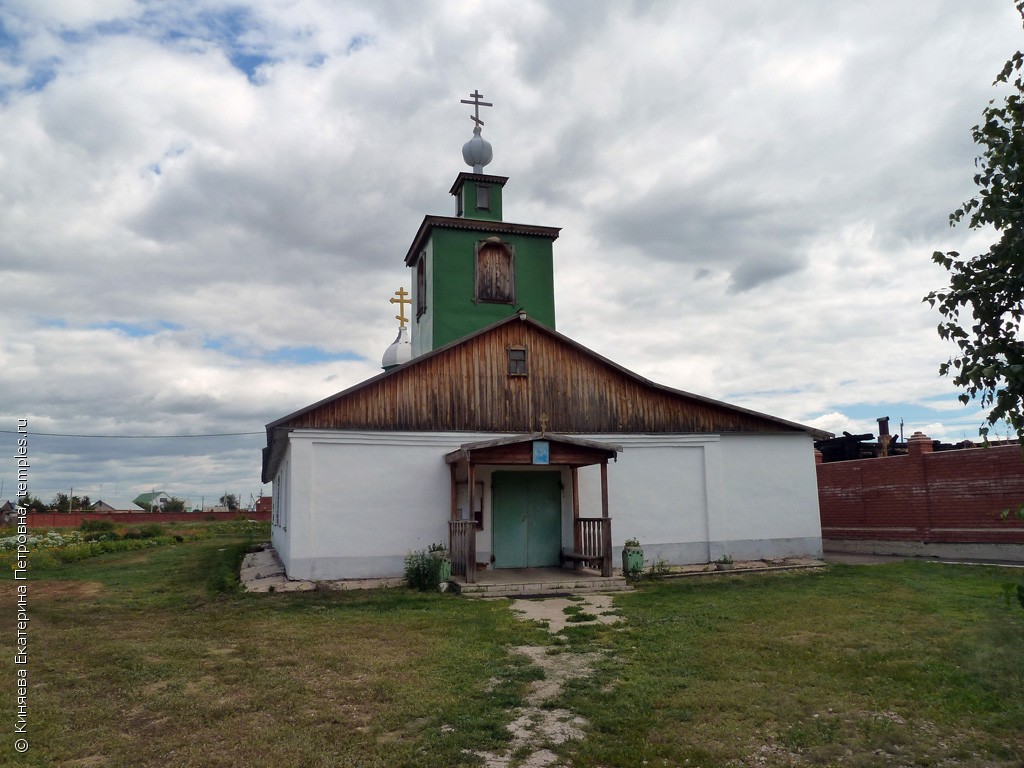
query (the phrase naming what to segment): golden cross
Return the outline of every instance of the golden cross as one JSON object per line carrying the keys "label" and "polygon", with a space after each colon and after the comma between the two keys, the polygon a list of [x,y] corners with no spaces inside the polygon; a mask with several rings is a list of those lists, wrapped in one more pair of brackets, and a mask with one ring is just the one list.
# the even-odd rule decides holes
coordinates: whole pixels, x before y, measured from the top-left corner
{"label": "golden cross", "polygon": [[393,304],[399,304],[399,314],[394,317],[400,321],[400,329],[404,329],[408,320],[404,313],[405,309],[405,305],[411,305],[412,301],[408,298],[409,294],[402,286],[395,294],[398,298],[390,298],[389,302]]}

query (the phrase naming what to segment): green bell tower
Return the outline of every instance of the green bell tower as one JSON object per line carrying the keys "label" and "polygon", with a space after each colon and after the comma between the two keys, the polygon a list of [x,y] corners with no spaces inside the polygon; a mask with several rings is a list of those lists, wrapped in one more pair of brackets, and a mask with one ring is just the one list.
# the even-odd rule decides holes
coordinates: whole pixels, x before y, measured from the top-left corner
{"label": "green bell tower", "polygon": [[473,105],[473,137],[463,146],[463,158],[473,172],[460,172],[449,192],[457,199],[455,217],[425,216],[404,260],[412,272],[412,355],[418,356],[470,334],[519,311],[554,329],[553,243],[561,229],[503,222],[502,199],[507,177],[484,174],[483,169],[492,159],[492,146],[480,136],[483,122],[479,117],[479,108],[493,105],[481,100],[482,94],[476,91],[460,103]]}

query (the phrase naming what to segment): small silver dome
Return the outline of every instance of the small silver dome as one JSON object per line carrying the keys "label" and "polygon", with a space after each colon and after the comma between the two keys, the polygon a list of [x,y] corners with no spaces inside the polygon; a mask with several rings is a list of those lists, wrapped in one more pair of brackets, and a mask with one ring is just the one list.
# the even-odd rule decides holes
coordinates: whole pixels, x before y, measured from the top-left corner
{"label": "small silver dome", "polygon": [[474,137],[464,145],[462,150],[464,161],[473,168],[473,173],[483,173],[483,166],[491,162],[493,155],[491,144],[481,137],[481,129],[478,124],[474,129]]}
{"label": "small silver dome", "polygon": [[402,364],[412,359],[412,349],[407,327],[401,327],[395,340],[386,350],[382,359],[382,368],[386,370]]}

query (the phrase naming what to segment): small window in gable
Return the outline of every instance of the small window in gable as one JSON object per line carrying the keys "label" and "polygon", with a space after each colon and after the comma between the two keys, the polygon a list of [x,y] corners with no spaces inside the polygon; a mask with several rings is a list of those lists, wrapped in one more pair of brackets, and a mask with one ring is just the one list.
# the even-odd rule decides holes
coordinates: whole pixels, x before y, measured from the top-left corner
{"label": "small window in gable", "polygon": [[477,185],[476,190],[476,197],[477,195],[476,206],[478,210],[490,210],[490,187],[487,185]]}
{"label": "small window in gable", "polygon": [[514,254],[511,247],[496,238],[491,238],[478,244],[476,266],[476,301],[513,304],[515,300],[514,279]]}
{"label": "small window in gable", "polygon": [[527,349],[524,347],[510,347],[508,350],[508,370],[510,376],[528,376],[527,359]]}
{"label": "small window in gable", "polygon": [[426,264],[426,257],[425,253],[421,253],[417,261],[416,272],[416,316],[418,320],[426,311],[427,307]]}

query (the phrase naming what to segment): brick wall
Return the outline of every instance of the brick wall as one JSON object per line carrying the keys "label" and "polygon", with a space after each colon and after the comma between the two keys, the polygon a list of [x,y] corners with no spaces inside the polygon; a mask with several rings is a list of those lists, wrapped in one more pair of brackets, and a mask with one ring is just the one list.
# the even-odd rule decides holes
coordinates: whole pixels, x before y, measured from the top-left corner
{"label": "brick wall", "polygon": [[[1024,501],[1024,454],[1018,445],[933,452],[931,440],[917,432],[908,443],[909,455],[819,464],[817,470],[822,536],[826,539],[905,541],[947,543],[1024,544],[1024,521],[1012,514]],[[999,512],[1011,508],[1011,518],[1003,520]]]}
{"label": "brick wall", "polygon": [[133,512],[95,513],[32,513],[25,516],[28,527],[37,528],[78,527],[83,520],[108,520],[116,526],[183,521],[190,522],[201,522],[213,519],[220,521],[240,518],[265,522],[270,521],[270,512],[249,512],[161,513]]}

